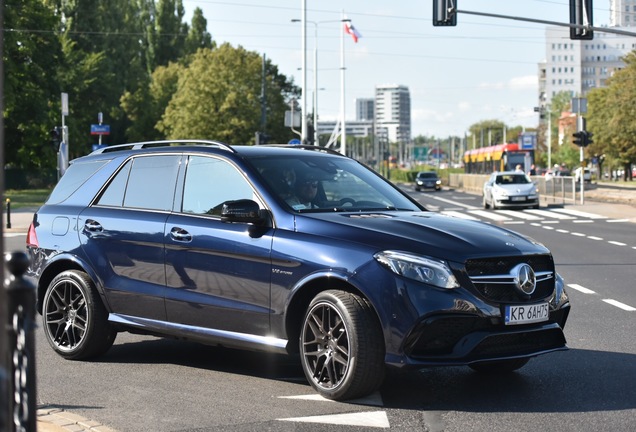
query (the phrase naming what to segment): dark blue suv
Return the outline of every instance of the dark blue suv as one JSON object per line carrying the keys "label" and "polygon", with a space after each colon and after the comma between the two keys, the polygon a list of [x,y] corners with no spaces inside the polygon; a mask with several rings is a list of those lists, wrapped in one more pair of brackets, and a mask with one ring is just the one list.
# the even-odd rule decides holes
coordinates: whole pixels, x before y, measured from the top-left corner
{"label": "dark blue suv", "polygon": [[141,143],[108,147],[74,160],[44,205],[35,214],[26,242],[32,263],[28,273],[37,285],[38,308],[49,344],[61,357],[86,360],[108,351],[121,331],[193,340],[204,343],[298,355],[309,383],[324,397],[341,400],[364,396],[381,386],[386,366],[401,368],[465,364],[479,371],[508,371],[520,368],[533,356],[567,348],[563,330],[571,306],[550,252],[542,245],[513,232],[489,224],[452,218],[429,212],[387,180],[356,161],[325,148],[306,146],[230,146],[219,142],[190,140]]}

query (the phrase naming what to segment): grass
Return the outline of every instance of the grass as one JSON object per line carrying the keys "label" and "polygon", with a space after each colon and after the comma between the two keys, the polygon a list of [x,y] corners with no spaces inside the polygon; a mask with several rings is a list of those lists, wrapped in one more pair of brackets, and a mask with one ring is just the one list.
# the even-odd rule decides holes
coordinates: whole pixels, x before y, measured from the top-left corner
{"label": "grass", "polygon": [[[10,200],[12,210],[27,207],[38,207],[44,203],[51,191],[50,189],[31,189],[29,190],[5,190],[5,196],[6,200]],[[6,208],[6,202],[4,205]]]}

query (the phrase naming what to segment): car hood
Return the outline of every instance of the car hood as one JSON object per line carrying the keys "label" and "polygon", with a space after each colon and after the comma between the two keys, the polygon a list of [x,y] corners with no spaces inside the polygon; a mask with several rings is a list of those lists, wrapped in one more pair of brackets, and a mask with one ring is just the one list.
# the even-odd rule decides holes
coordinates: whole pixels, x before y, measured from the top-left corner
{"label": "car hood", "polygon": [[504,191],[509,194],[524,193],[522,194],[530,193],[535,191],[536,187],[532,182],[527,184],[517,184],[495,185],[494,190]]}
{"label": "car hood", "polygon": [[464,261],[468,258],[550,253],[543,245],[512,231],[482,222],[461,219],[430,212],[368,212],[366,213],[327,213],[305,214],[297,220],[298,230],[305,232],[315,232],[323,236],[330,236],[342,242],[349,241],[364,244],[376,250],[398,249],[454,261]]}

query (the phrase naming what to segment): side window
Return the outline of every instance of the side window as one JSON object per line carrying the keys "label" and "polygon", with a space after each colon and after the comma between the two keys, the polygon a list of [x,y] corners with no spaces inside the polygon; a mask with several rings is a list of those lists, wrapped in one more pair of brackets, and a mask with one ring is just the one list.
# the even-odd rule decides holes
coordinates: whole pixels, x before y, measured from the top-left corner
{"label": "side window", "polygon": [[133,160],[129,160],[120,170],[113,179],[97,202],[97,205],[107,206],[122,207],[125,190]]}
{"label": "side window", "polygon": [[137,157],[130,161],[120,170],[99,199],[97,205],[103,205],[143,209],[168,211],[172,209],[177,176],[179,167],[180,155],[162,155],[158,156],[149,156]]}
{"label": "side window", "polygon": [[220,215],[222,204],[227,200],[250,199],[255,198],[252,188],[245,178],[241,175],[234,166],[225,161],[211,157],[193,156],[189,160],[186,171],[182,211],[186,213]]}
{"label": "side window", "polygon": [[47,203],[52,204],[56,204],[65,200],[71,195],[97,171],[109,161],[94,161],[86,163],[76,162],[71,165],[62,177],[47,200]]}

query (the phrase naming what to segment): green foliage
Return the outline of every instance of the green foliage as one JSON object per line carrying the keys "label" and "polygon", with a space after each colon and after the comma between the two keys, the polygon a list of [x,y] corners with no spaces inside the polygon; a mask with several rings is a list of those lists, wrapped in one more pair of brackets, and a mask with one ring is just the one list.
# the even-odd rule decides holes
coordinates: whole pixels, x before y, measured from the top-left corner
{"label": "green foliage", "polygon": [[62,54],[60,42],[57,36],[50,32],[33,32],[28,29],[53,29],[58,21],[53,9],[47,6],[40,0],[9,0],[5,2],[4,17],[4,27],[17,30],[4,33],[4,49],[3,53],[4,71],[4,94],[5,150],[5,162],[11,166],[27,166],[34,167],[51,163],[55,160],[55,151],[49,142],[49,131],[59,110],[54,111],[55,104],[51,101],[60,101],[60,88],[55,76]]}
{"label": "green foliage", "polygon": [[[200,49],[191,59],[188,65],[179,72],[177,88],[156,128],[169,139],[189,137],[215,139],[236,144],[247,144],[253,142],[255,133],[260,127],[261,100],[260,102],[262,59],[256,52],[249,52],[241,47],[235,48],[228,44],[224,44],[215,50]],[[284,88],[279,87],[279,79],[267,72],[266,76],[269,114],[279,124],[283,123],[285,103],[283,93]]]}

